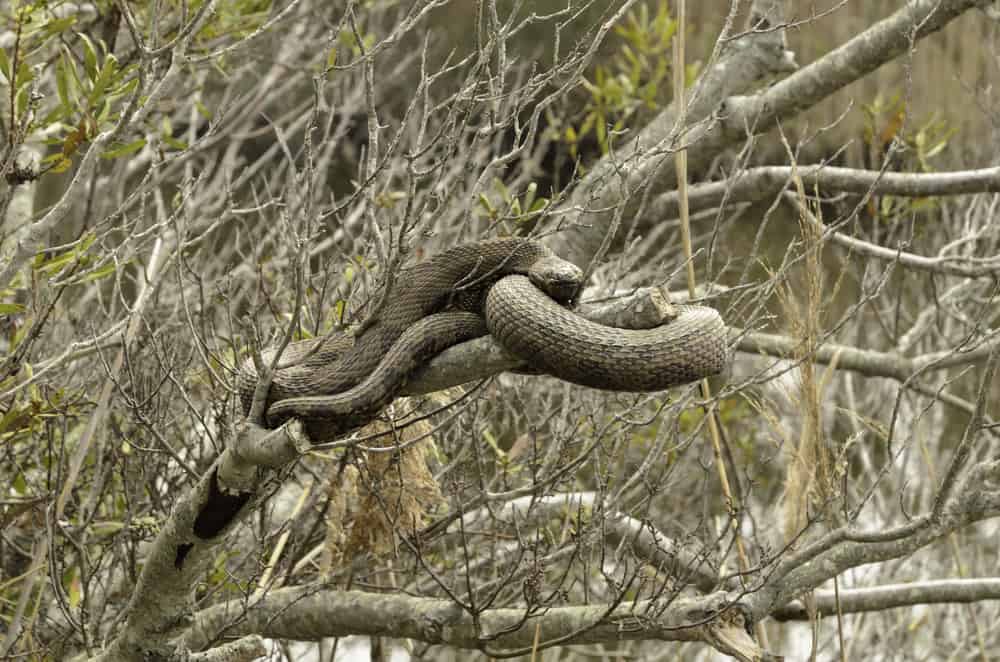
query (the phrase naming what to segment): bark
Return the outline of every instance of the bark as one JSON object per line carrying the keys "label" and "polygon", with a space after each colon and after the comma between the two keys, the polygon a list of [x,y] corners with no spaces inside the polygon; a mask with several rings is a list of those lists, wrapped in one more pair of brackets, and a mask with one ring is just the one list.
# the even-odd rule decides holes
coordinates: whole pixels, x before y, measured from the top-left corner
{"label": "bark", "polygon": [[[816,591],[813,596],[816,610],[823,615],[835,614],[838,609],[845,614],[868,612],[930,604],[971,603],[1000,600],[1000,579],[994,578],[962,579],[918,581],[909,583],[839,590],[839,602],[833,590]],[[772,613],[773,618],[782,621],[811,619],[803,603],[797,600],[780,607]]]}
{"label": "bark", "polygon": [[209,646],[220,634],[229,637],[254,632],[266,637],[311,640],[352,634],[404,638],[467,649],[531,647],[539,627],[541,642],[568,637],[563,644],[578,644],[654,638],[666,641],[705,641],[700,622],[733,603],[735,597],[720,593],[694,598],[677,598],[671,601],[629,601],[618,606],[598,605],[571,607],[554,607],[537,611],[525,623],[526,613],[524,609],[488,609],[480,613],[478,630],[471,615],[452,601],[390,594],[335,590],[310,586],[275,590],[256,603],[249,605],[233,602],[217,605],[199,613],[185,638],[186,645],[193,651]]}

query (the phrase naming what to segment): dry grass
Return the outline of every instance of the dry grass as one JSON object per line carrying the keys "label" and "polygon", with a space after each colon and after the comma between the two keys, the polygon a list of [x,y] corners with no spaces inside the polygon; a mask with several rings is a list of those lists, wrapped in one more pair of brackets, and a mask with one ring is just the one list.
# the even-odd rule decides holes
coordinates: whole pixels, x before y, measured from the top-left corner
{"label": "dry grass", "polygon": [[[398,530],[408,535],[426,525],[429,514],[444,502],[440,488],[427,466],[427,454],[432,447],[431,424],[427,421],[420,421],[398,430],[398,434],[379,437],[368,444],[388,448],[422,438],[419,442],[394,451],[361,453],[358,463],[360,470],[352,466],[340,472],[336,464],[331,463],[329,490],[331,500],[327,510],[324,568],[337,567],[347,559],[369,552],[378,555],[390,554],[396,550]],[[365,434],[386,432],[391,429],[386,422],[378,421],[365,428]]]}

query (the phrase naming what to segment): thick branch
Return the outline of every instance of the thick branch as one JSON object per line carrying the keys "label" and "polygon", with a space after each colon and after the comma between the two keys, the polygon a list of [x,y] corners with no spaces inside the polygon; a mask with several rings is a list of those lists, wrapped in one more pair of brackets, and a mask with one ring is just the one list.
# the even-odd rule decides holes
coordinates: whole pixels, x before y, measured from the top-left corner
{"label": "thick branch", "polygon": [[[103,662],[143,659],[161,656],[165,659],[174,653],[174,639],[186,625],[192,602],[192,592],[215,557],[217,547],[225,541],[227,533],[252,510],[265,492],[268,482],[264,474],[225,450],[198,483],[179,498],[143,560],[143,569],[130,601],[125,625],[119,629],[114,639],[97,659]],[[219,476],[228,473],[226,481]]]}
{"label": "thick branch", "polygon": [[[935,580],[855,589],[840,589],[839,594],[839,610],[845,614],[875,611],[929,604],[956,603],[969,603],[1000,600],[1000,578],[979,578],[977,579]],[[803,603],[797,600],[774,611],[771,615],[778,620],[811,620]],[[838,605],[834,591],[816,591],[813,595],[818,612],[825,615],[836,613]]]}
{"label": "thick branch", "polygon": [[[862,349],[852,346],[829,343],[820,344],[811,358],[814,362],[825,365],[834,363],[838,369],[850,370],[867,376],[888,378],[904,381],[918,373],[944,369],[962,365],[971,365],[985,360],[1000,341],[1000,336],[995,336],[970,350],[962,351],[951,351],[925,354],[910,358],[893,353]],[[733,327],[732,333],[739,335],[737,347],[740,351],[783,358],[793,357],[801,349],[797,340],[786,336],[757,332],[742,333]]]}
{"label": "thick branch", "polygon": [[354,635],[389,636],[469,649],[503,649],[531,647],[537,637],[541,643],[568,636],[564,644],[607,643],[624,640],[712,641],[705,628],[696,625],[730,603],[725,593],[696,598],[679,598],[666,605],[649,601],[627,602],[609,611],[610,605],[559,607],[539,611],[524,623],[525,611],[521,609],[490,609],[479,613],[479,631],[471,615],[450,601],[400,595],[335,590],[312,587],[297,587],[273,591],[251,606],[235,601],[211,607],[197,614],[184,642],[191,650],[198,650],[208,645],[220,635],[237,636],[246,633],[258,633],[265,637],[298,640],[316,640],[327,637]]}
{"label": "thick branch", "polygon": [[268,650],[264,643],[263,638],[256,634],[252,634],[233,642],[224,644],[205,652],[193,654],[187,658],[189,662],[249,662],[267,657]]}

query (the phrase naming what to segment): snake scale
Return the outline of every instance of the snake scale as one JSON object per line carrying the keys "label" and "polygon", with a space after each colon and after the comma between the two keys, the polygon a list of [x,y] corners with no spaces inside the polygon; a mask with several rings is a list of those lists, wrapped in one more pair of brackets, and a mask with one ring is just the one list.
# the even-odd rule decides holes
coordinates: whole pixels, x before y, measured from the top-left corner
{"label": "snake scale", "polygon": [[[489,333],[506,349],[533,368],[571,382],[595,388],[622,391],[657,391],[719,373],[729,361],[725,327],[717,311],[703,306],[678,306],[678,317],[654,329],[631,330],[606,327],[583,318],[563,306],[576,293],[583,275],[575,265],[558,257],[538,241],[519,238],[503,238],[454,246],[423,262],[401,268],[390,298],[376,320],[357,335],[343,333],[289,344],[284,352],[268,393],[265,426],[276,427],[292,416],[301,419],[312,441],[328,441],[370,422],[402,389],[410,375],[447,347]],[[250,408],[257,377],[252,361],[245,361],[237,377],[237,388],[245,415]],[[272,361],[273,349],[263,354],[264,362]]]}

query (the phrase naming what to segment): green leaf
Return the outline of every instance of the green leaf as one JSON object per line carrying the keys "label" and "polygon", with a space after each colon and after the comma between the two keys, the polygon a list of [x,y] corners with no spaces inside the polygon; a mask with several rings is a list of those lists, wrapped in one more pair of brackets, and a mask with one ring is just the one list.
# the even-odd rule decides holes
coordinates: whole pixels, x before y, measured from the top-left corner
{"label": "green leaf", "polygon": [[197,111],[201,116],[207,120],[211,121],[213,117],[213,114],[201,101],[197,100],[195,102],[195,107]]}
{"label": "green leaf", "polygon": [[488,445],[492,449],[499,460],[503,461],[507,459],[507,453],[502,449],[499,446],[496,439],[488,428],[483,430],[483,436]]}
{"label": "green leaf", "polygon": [[621,48],[622,53],[629,63],[633,64],[634,66],[638,66],[639,60],[632,49],[627,44],[623,44]]}
{"label": "green leaf", "polygon": [[34,73],[32,69],[26,61],[22,60],[19,64],[16,76],[18,89],[25,88],[34,78]]}
{"label": "green leaf", "polygon": [[[60,104],[51,109],[42,119],[39,125],[45,127],[47,127],[63,120],[65,116],[65,108]],[[57,138],[50,138],[45,140],[46,144],[55,144],[61,141]]]}
{"label": "green leaf", "polygon": [[506,202],[510,202],[511,196],[509,191],[506,186],[500,178],[494,178],[494,185],[495,189],[499,192],[502,198]]}
{"label": "green leaf", "polygon": [[116,146],[108,150],[101,154],[102,158],[108,159],[112,159],[131,154],[139,150],[146,145],[146,141],[143,137],[129,143]]}
{"label": "green leaf", "polygon": [[57,34],[64,32],[75,24],[76,20],[76,15],[72,15],[62,18],[57,18],[49,21],[44,27],[42,33],[42,41]]}
{"label": "green leaf", "polygon": [[11,64],[6,52],[6,49],[0,48],[0,71],[6,79],[9,86],[11,77]]}
{"label": "green leaf", "polygon": [[90,247],[96,240],[97,236],[94,231],[88,231],[82,238],[77,249],[76,249],[78,253],[83,253],[87,251]]}
{"label": "green leaf", "polygon": [[164,143],[165,143],[172,148],[181,151],[187,149],[188,145],[186,141],[179,140],[171,136],[167,135],[162,138]]}
{"label": "green leaf", "polygon": [[99,538],[106,538],[122,530],[124,526],[121,522],[115,521],[96,521],[90,527],[91,533],[92,533]]}
{"label": "green leaf", "polygon": [[549,201],[548,199],[543,197],[536,200],[529,210],[529,213],[536,213],[541,211],[548,205]]}
{"label": "green leaf", "polygon": [[77,282],[82,283],[91,282],[102,279],[114,273],[116,269],[116,265],[113,261],[89,273],[78,281]]}
{"label": "green leaf", "polygon": [[60,97],[64,102],[70,112],[76,110],[78,105],[78,92],[82,87],[73,56],[67,47],[62,45],[61,60],[66,76],[65,99],[61,93]]}
{"label": "green leaf", "polygon": [[44,255],[40,254],[35,258],[34,269],[49,275],[55,274],[75,259],[81,252],[78,247],[74,247],[61,254],[55,256],[47,260],[44,259]]}
{"label": "green leaf", "polygon": [[486,212],[492,219],[496,212],[493,206],[485,194],[479,193],[479,204]]}
{"label": "green leaf", "polygon": [[88,97],[92,105],[97,105],[105,91],[114,78],[115,73],[117,69],[117,59],[112,55],[108,55],[95,82],[92,90]]}
{"label": "green leaf", "polygon": [[110,101],[106,98],[101,101],[101,107],[98,113],[96,118],[98,126],[107,121],[110,115],[111,108]]}
{"label": "green leaf", "polygon": [[82,597],[81,583],[79,577],[79,572],[78,568],[72,568],[64,574],[64,578],[66,586],[66,591],[70,608],[74,610],[78,607]]}
{"label": "green leaf", "polygon": [[23,312],[27,309],[22,304],[12,303],[0,303],[0,314],[11,314]]}
{"label": "green leaf", "polygon": [[16,113],[19,118],[24,116],[27,110],[29,99],[29,87],[25,86],[18,90],[16,97]]}
{"label": "green leaf", "polygon": [[58,95],[63,106],[67,114],[73,111],[69,99],[69,90],[68,76],[65,61],[62,55],[56,66],[56,79]]}
{"label": "green leaf", "polygon": [[49,174],[50,173],[56,174],[64,172],[70,168],[72,164],[72,159],[66,158],[61,154],[57,155],[61,160],[48,170]]}
{"label": "green leaf", "polygon": [[[125,95],[133,92],[137,86],[139,81],[137,77],[132,77],[122,84],[112,88],[108,96],[111,99],[117,99]],[[128,67],[121,71],[120,74],[119,79],[131,74],[133,69],[132,67]]]}
{"label": "green leaf", "polygon": [[83,43],[84,53],[84,64],[86,73],[89,79],[93,81],[98,77],[97,53],[93,43],[84,33],[77,33]]}
{"label": "green leaf", "polygon": [[530,210],[533,206],[537,191],[537,183],[531,182],[528,186],[524,201],[523,208],[526,210]]}
{"label": "green leaf", "polygon": [[335,48],[331,48],[328,54],[326,63],[327,69],[331,69],[335,66],[337,57],[337,49]]}
{"label": "green leaf", "polygon": [[19,407],[14,406],[0,418],[0,432],[5,432],[17,423],[22,428],[25,422],[21,419],[29,416],[30,405],[23,405]]}

